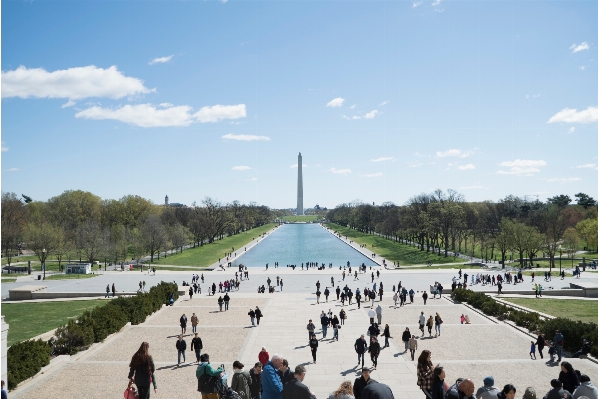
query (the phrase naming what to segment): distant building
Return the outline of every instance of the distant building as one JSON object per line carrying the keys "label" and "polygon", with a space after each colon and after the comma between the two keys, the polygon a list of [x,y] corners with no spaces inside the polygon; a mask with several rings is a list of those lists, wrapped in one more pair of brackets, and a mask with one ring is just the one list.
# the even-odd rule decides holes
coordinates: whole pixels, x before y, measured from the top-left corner
{"label": "distant building", "polygon": [[169,203],[169,198],[167,194],[165,197],[165,206],[176,207],[186,207],[186,205],[179,203]]}

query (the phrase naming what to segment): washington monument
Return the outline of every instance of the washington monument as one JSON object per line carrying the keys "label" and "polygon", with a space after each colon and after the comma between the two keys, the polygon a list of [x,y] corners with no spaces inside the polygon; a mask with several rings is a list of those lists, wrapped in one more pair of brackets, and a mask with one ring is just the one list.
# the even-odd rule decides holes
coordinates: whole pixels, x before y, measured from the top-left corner
{"label": "washington monument", "polygon": [[298,158],[298,169],[297,192],[297,215],[304,215],[303,204],[303,191],[302,168],[302,157],[301,153],[299,153]]}

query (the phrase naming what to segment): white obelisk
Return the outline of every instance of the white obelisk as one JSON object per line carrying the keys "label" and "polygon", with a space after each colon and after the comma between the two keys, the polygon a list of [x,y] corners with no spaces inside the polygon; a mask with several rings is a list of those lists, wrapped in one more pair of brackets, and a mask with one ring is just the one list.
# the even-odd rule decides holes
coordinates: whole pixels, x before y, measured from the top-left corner
{"label": "white obelisk", "polygon": [[297,215],[304,215],[303,204],[303,191],[302,168],[302,157],[301,153],[299,153],[298,158],[298,171],[297,194]]}

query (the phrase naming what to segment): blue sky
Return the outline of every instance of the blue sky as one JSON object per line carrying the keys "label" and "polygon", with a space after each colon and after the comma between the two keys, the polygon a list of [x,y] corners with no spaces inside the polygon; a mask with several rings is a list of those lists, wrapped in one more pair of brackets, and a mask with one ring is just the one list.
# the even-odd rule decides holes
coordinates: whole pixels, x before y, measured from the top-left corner
{"label": "blue sky", "polygon": [[547,196],[584,192],[598,197],[598,67],[596,51],[598,44],[598,1],[238,1],[31,1],[2,1],[2,189],[43,201],[68,189],[85,189],[107,199],[135,193],[160,204],[167,193],[171,201],[189,204],[208,196],[224,201],[255,202],[277,208],[295,207],[297,154],[302,152],[304,165],[304,205],[333,207],[354,200],[403,203],[417,193],[452,188],[462,192],[468,201],[497,200],[509,194]]}

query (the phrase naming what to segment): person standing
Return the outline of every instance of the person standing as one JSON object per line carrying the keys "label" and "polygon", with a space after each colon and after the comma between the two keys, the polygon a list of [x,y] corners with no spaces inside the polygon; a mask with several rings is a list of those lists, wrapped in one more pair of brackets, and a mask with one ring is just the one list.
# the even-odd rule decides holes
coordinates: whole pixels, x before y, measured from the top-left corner
{"label": "person standing", "polygon": [[223,305],[224,301],[222,296],[219,296],[218,300],[217,300],[220,312],[221,311],[223,310]]}
{"label": "person standing", "polygon": [[419,328],[422,333],[422,338],[424,335],[424,329],[426,321],[426,319],[423,311],[422,311],[419,317]]}
{"label": "person standing", "polygon": [[344,325],[345,319],[347,319],[347,315],[344,309],[341,309],[340,313],[339,311],[340,324],[343,325]]}
{"label": "person standing", "polygon": [[186,332],[187,317],[184,313],[180,318],[181,335],[182,334],[183,336]]}
{"label": "person standing", "polygon": [[116,292],[115,288],[115,284],[113,282],[112,287],[112,296],[114,299],[115,295],[115,291]]}
{"label": "person standing", "polygon": [[535,355],[536,349],[536,345],[535,341],[531,341],[530,352],[530,358],[534,360],[536,360],[536,353]]}
{"label": "person standing", "polygon": [[191,342],[191,350],[195,352],[197,363],[199,363],[200,362],[201,350],[203,347],[202,341],[197,332],[194,332],[195,335]]}
{"label": "person standing", "polygon": [[546,343],[543,334],[540,332],[538,335],[536,342],[537,348],[539,353],[541,357],[542,360],[543,358],[543,350]]}
{"label": "person standing", "polygon": [[263,315],[261,311],[258,306],[256,306],[255,315],[258,327],[260,323],[260,319],[264,316]]}
{"label": "person standing", "polygon": [[335,338],[338,342],[339,337],[338,332],[340,328],[340,324],[339,320],[335,314],[331,322],[333,329],[334,336],[332,337]]}
{"label": "person standing", "polygon": [[442,366],[438,366],[434,368],[433,378],[432,395],[432,399],[445,399],[446,397],[447,386],[444,381],[446,375],[444,370]]}
{"label": "person standing", "polygon": [[560,330],[555,330],[555,335],[553,339],[557,356],[558,356],[557,362],[560,362],[562,358],[562,350],[564,342],[564,338],[563,334],[558,331]]}
{"label": "person standing", "polygon": [[373,364],[374,370],[376,370],[377,366],[377,360],[380,353],[380,345],[377,340],[377,337],[373,336],[372,338],[371,336],[371,342],[369,346],[368,351],[370,354],[371,360]]}
{"label": "person standing", "polygon": [[409,341],[412,336],[410,332],[408,327],[407,326],[405,330],[402,334],[402,340],[404,344],[405,350],[404,354],[405,353],[407,352],[408,348]]}
{"label": "person standing", "polygon": [[183,358],[183,363],[186,362],[186,357],[185,353],[187,346],[186,342],[183,338],[183,335],[179,335],[178,339],[176,343],[176,348],[178,352],[178,366],[180,366],[181,362],[181,355]]}
{"label": "person standing", "polygon": [[357,309],[361,309],[361,293],[358,288],[356,292],[355,290],[355,300],[357,303]]}
{"label": "person standing", "polygon": [[424,304],[425,306],[428,298],[428,295],[426,291],[424,291],[422,295],[423,300]]}
{"label": "person standing", "polygon": [[278,374],[281,379],[283,386],[287,383],[291,381],[293,378],[293,374],[289,366],[288,361],[287,359],[283,359],[282,364],[282,365],[277,371]]}
{"label": "person standing", "polygon": [[316,357],[318,345],[318,341],[315,334],[313,334],[311,339],[310,340],[309,345],[311,350],[312,358],[315,365],[316,363]]}
{"label": "person standing", "polygon": [[192,329],[192,333],[196,333],[197,331],[197,326],[199,322],[199,320],[197,316],[196,316],[194,312],[191,317]]}
{"label": "person standing", "polygon": [[190,297],[190,300],[192,300],[193,292],[194,294],[193,287],[190,287],[188,292]]}
{"label": "person standing", "polygon": [[258,361],[254,366],[249,372],[251,379],[250,392],[251,390],[251,399],[260,399],[261,393],[261,379],[262,369],[263,365]]}
{"label": "person standing", "polygon": [[[155,368],[152,356],[149,353],[149,345],[147,342],[143,342],[132,358],[129,365],[130,370],[128,375],[129,383],[129,388],[134,382],[137,387],[139,395],[139,399],[150,399],[150,385],[154,377]],[[154,383],[154,392],[157,393],[157,387]]]}
{"label": "person standing", "polygon": [[[219,377],[224,372],[223,368],[214,369],[210,363],[209,356],[206,352],[200,356],[200,362],[201,362],[196,371],[196,378],[199,380],[203,375],[207,375],[209,377]],[[202,399],[218,399],[220,395],[216,392],[208,392],[200,391],[202,395]]]}
{"label": "person standing", "polygon": [[266,349],[265,347],[262,347],[260,352],[258,355],[258,359],[260,363],[264,366],[268,363],[269,359],[269,354]]}
{"label": "person standing", "polygon": [[353,386],[353,394],[356,399],[361,399],[363,390],[371,383],[375,383],[376,381],[370,378],[370,369],[362,366],[362,372],[360,377],[355,379]]}
{"label": "person standing", "polygon": [[228,294],[229,293],[226,293],[223,298],[224,303],[225,307],[225,311],[227,311],[229,308],[229,304],[230,298]]}
{"label": "person standing", "polygon": [[314,334],[315,328],[316,328],[311,319],[310,319],[307,325],[308,335],[308,343],[310,342],[313,335],[316,335]]}
{"label": "person standing", "polygon": [[280,279],[280,291],[284,290],[283,289],[283,281],[284,280]]}
{"label": "person standing", "polygon": [[417,384],[423,392],[427,398],[431,398],[431,390],[433,386],[433,374],[434,368],[431,359],[431,352],[428,350],[423,350],[420,355],[418,359],[417,372]]}
{"label": "person standing", "polygon": [[322,310],[322,315],[320,316],[321,324],[322,336],[322,340],[326,338],[327,333],[327,329],[330,323],[330,321],[326,314]]}
{"label": "person standing", "polygon": [[378,326],[376,323],[372,323],[368,329],[369,334],[370,338],[370,344],[371,346],[372,339],[374,336],[377,340],[377,338],[380,334],[380,331]]}
{"label": "person standing", "polygon": [[294,378],[286,384],[284,384],[282,395],[282,399],[310,399],[315,397],[310,391],[308,387],[303,383],[304,377],[305,379],[306,370],[304,366],[298,365],[295,369],[294,374]]}
{"label": "person standing", "polygon": [[380,305],[380,303],[375,309],[376,313],[379,326],[381,324],[382,314],[382,309]]}
{"label": "person standing", "polygon": [[374,319],[376,315],[376,312],[374,311],[375,310],[370,308],[370,310],[368,310],[368,315],[370,320],[370,324],[374,323]]}
{"label": "person standing", "polygon": [[328,302],[328,297],[329,299],[330,292],[327,286],[324,291],[324,295],[325,295],[326,302]]}
{"label": "person standing", "polygon": [[230,386],[232,390],[239,394],[242,399],[247,399],[251,398],[251,393],[250,386],[252,382],[249,372],[245,371],[242,363],[237,360],[233,364],[233,374]]}
{"label": "person standing", "polygon": [[335,291],[336,293],[337,299],[338,301],[340,296],[341,290],[340,286],[337,286]]}
{"label": "person standing", "polygon": [[385,341],[384,348],[389,347],[389,339],[393,337],[390,336],[389,326],[390,325],[386,324],[383,333],[383,337],[384,335]]}
{"label": "person standing", "polygon": [[358,356],[358,366],[361,360],[361,365],[363,369],[364,365],[364,355],[367,349],[367,343],[365,339],[363,333],[356,341],[354,345],[355,350]]}
{"label": "person standing", "polygon": [[417,337],[414,335],[412,335],[409,340],[408,343],[408,348],[410,351],[411,356],[411,360],[414,361],[414,357],[415,351],[416,351],[418,346],[417,341]]}
{"label": "person standing", "polygon": [[321,291],[318,289],[317,288],[316,294],[317,300],[317,304],[319,304],[320,297],[321,295]]}
{"label": "person standing", "polygon": [[249,310],[248,314],[250,317],[252,326],[255,326],[255,312],[254,310],[250,308],[250,312]]}
{"label": "person standing", "polygon": [[397,307],[397,302],[399,299],[399,295],[398,291],[396,292],[395,292],[392,298],[393,299],[395,308]]}

